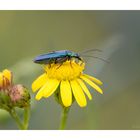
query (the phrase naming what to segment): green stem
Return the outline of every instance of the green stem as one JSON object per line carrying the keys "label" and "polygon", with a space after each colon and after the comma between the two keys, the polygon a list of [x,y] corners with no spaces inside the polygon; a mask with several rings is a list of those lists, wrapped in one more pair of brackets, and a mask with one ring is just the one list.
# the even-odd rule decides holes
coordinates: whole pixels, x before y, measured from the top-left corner
{"label": "green stem", "polygon": [[24,107],[24,120],[23,124],[16,112],[14,108],[10,110],[9,111],[10,114],[15,121],[17,125],[20,130],[27,130],[28,129],[28,125],[30,116],[30,107],[26,107],[25,109]]}
{"label": "green stem", "polygon": [[28,128],[29,121],[30,115],[30,106],[25,108],[24,109],[24,129],[27,130]]}
{"label": "green stem", "polygon": [[10,114],[17,124],[17,125],[20,130],[24,130],[24,127],[22,123],[15,110],[16,109],[11,109],[13,110],[9,111]]}
{"label": "green stem", "polygon": [[60,127],[59,128],[60,130],[64,130],[66,126],[66,122],[68,117],[68,113],[70,108],[68,107],[63,107],[61,118]]}

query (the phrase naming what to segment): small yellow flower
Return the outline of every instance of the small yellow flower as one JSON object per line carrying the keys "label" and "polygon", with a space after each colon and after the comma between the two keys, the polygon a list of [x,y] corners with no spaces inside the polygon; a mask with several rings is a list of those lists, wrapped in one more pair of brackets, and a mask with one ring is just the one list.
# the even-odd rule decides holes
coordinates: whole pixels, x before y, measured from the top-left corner
{"label": "small yellow flower", "polygon": [[67,107],[71,106],[73,95],[76,100],[79,106],[82,107],[86,106],[87,104],[85,93],[91,101],[92,97],[85,83],[89,84],[92,87],[98,92],[102,94],[104,93],[98,85],[102,85],[102,82],[94,77],[84,74],[83,71],[85,67],[85,63],[81,62],[69,61],[67,61],[62,64],[62,65],[58,63],[56,64],[54,63],[50,65],[44,65],[44,67],[45,73],[40,76],[33,82],[32,87],[33,92],[35,92],[38,90],[39,90],[35,98],[37,99],[35,100],[39,100],[43,97],[47,98],[47,97],[51,96],[59,87],[60,95],[61,99],[64,106]]}
{"label": "small yellow flower", "polygon": [[6,69],[1,72],[0,73],[0,90],[5,89],[11,85],[12,83],[12,72]]}

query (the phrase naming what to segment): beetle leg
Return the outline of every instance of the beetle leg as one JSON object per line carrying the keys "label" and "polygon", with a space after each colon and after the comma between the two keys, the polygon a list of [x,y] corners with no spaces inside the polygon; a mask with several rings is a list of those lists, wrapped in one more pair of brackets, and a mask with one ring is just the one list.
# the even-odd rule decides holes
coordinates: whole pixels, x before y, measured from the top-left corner
{"label": "beetle leg", "polygon": [[54,61],[55,65],[57,62],[57,57]]}
{"label": "beetle leg", "polygon": [[63,62],[61,63],[60,64],[57,68],[58,69],[62,66]]}
{"label": "beetle leg", "polygon": [[70,63],[71,68],[73,68],[72,65],[71,61],[72,63],[72,60],[70,56],[67,56],[67,60],[71,62]]}
{"label": "beetle leg", "polygon": [[59,61],[56,61],[59,63],[61,64],[57,67],[57,69],[61,67],[64,62],[69,58],[65,57],[64,58],[60,58]]}
{"label": "beetle leg", "polygon": [[83,59],[79,57],[76,57],[78,60],[82,62],[81,65],[84,63]]}
{"label": "beetle leg", "polygon": [[50,69],[51,66],[51,60],[49,58],[49,60],[48,64]]}
{"label": "beetle leg", "polygon": [[54,62],[55,64],[55,59],[49,59],[48,66],[49,64],[49,68],[50,68],[52,63]]}
{"label": "beetle leg", "polygon": [[72,62],[70,59],[70,65],[72,69],[73,67],[71,62]]}
{"label": "beetle leg", "polygon": [[73,67],[70,59],[70,65],[72,69]]}

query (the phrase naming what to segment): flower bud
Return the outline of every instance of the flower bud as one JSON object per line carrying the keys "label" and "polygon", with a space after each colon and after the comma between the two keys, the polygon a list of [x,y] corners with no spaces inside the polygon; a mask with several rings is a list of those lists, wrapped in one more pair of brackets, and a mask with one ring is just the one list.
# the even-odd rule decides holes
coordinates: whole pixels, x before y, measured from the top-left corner
{"label": "flower bud", "polygon": [[12,85],[12,72],[6,69],[1,72],[0,73],[0,92],[2,90],[6,90],[8,87]]}
{"label": "flower bud", "polygon": [[21,107],[19,108],[28,107],[30,104],[30,95],[28,89],[27,91],[27,87],[26,89],[23,85],[17,84],[19,85],[15,85],[11,87],[9,91],[9,95],[11,99],[11,101],[14,107]]}

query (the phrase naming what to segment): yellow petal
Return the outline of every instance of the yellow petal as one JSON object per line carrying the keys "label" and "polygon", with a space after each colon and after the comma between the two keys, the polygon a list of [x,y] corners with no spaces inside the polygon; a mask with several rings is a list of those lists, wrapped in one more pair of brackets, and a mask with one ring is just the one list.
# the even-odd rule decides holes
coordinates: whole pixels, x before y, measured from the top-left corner
{"label": "yellow petal", "polygon": [[74,96],[76,100],[80,107],[85,107],[87,105],[86,98],[82,89],[78,82],[75,80],[71,80],[70,82]]}
{"label": "yellow petal", "polygon": [[36,100],[40,100],[42,97],[46,97],[46,98],[52,95],[54,91],[55,91],[59,84],[59,81],[55,79],[48,79],[47,78],[46,83],[38,92],[36,96]]}
{"label": "yellow petal", "polygon": [[88,89],[84,83],[81,79],[77,79],[78,82],[83,90],[91,101],[92,97]]}
{"label": "yellow petal", "polygon": [[84,76],[80,76],[80,78],[81,78],[91,86],[97,91],[102,94],[103,94],[103,92],[101,88],[94,83],[89,79],[83,75]]}
{"label": "yellow petal", "polygon": [[45,93],[42,95],[47,98],[48,97],[52,95],[58,87],[60,82],[59,80],[55,79],[48,79],[48,81],[46,85],[42,91],[39,92]]}
{"label": "yellow petal", "polygon": [[94,80],[92,81],[99,85],[100,85],[104,84],[98,79],[92,76],[85,74],[83,74],[84,76],[91,80]]}
{"label": "yellow petal", "polygon": [[68,80],[64,81],[61,81],[60,88],[60,92],[62,101],[65,107],[67,107],[71,105],[72,103],[72,95],[71,88],[70,84]]}
{"label": "yellow petal", "polygon": [[36,91],[40,88],[46,83],[47,77],[46,73],[43,74],[36,79],[32,84],[32,89],[34,93]]}
{"label": "yellow petal", "polygon": [[5,78],[6,77],[10,82],[12,79],[12,72],[6,69],[2,72]]}
{"label": "yellow petal", "polygon": [[3,85],[3,75],[4,74],[0,73],[0,87],[4,86]]}
{"label": "yellow petal", "polygon": [[40,100],[43,96],[44,97],[43,93],[44,95],[44,92],[39,92],[43,90],[47,83],[37,92],[37,93],[35,97],[36,100]]}

